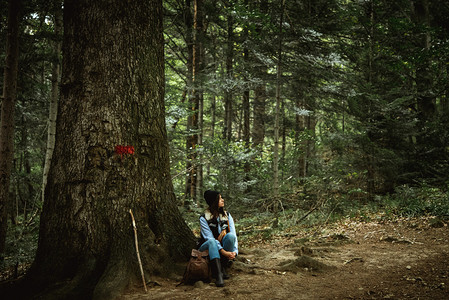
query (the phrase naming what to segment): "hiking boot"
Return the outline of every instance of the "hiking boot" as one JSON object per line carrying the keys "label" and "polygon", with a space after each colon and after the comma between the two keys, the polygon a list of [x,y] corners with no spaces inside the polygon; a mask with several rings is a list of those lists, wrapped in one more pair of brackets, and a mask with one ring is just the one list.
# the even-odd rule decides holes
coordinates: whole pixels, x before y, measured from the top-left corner
{"label": "hiking boot", "polygon": [[218,287],[222,287],[224,286],[224,282],[223,277],[222,268],[220,259],[216,258],[216,259],[211,260],[211,263],[212,273],[215,279],[216,279],[215,284]]}
{"label": "hiking boot", "polygon": [[223,275],[223,279],[227,280],[227,279],[231,278],[230,277],[228,273],[227,270],[229,266],[229,259],[225,258],[227,257],[222,257],[221,260],[222,271]]}

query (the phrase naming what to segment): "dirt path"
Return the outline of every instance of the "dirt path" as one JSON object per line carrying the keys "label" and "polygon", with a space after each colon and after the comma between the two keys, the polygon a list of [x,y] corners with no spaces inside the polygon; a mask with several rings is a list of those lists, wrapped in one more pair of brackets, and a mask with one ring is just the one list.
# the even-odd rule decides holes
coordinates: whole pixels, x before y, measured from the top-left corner
{"label": "dirt path", "polygon": [[270,242],[242,249],[241,254],[231,270],[232,278],[226,282],[226,288],[217,288],[212,284],[197,284],[197,286],[176,286],[177,281],[158,278],[153,280],[158,282],[159,286],[150,287],[148,294],[135,291],[124,295],[122,299],[211,299],[224,297],[228,299],[416,299],[449,299],[449,228],[446,222],[432,222],[431,218],[418,220],[399,220],[393,223],[384,223],[372,222],[368,223],[350,222],[339,224],[325,230],[316,231],[311,237],[304,233],[290,234],[289,238],[283,237],[273,238]]}

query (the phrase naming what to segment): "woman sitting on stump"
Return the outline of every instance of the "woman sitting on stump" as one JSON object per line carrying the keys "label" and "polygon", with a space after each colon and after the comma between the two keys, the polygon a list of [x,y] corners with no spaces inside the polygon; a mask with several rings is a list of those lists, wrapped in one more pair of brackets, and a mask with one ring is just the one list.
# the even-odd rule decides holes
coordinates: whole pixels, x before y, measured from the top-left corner
{"label": "woman sitting on stump", "polygon": [[200,218],[201,234],[203,242],[198,250],[202,251],[209,250],[210,266],[211,264],[212,273],[216,280],[215,284],[218,287],[224,287],[224,279],[228,279],[229,277],[226,270],[230,263],[230,261],[234,260],[238,254],[238,243],[233,218],[228,212],[224,210],[224,200],[219,192],[208,190],[204,194],[204,198],[209,206]]}

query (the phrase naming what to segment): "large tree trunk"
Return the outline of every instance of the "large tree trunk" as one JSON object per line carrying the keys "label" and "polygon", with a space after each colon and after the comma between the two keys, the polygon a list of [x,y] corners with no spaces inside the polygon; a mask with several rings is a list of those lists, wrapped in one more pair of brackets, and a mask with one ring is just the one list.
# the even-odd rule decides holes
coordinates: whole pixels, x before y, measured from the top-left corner
{"label": "large tree trunk", "polygon": [[54,55],[53,59],[51,81],[52,81],[49,111],[46,154],[43,172],[42,193],[41,197],[44,202],[44,193],[47,182],[48,174],[54,149],[56,130],[56,122],[58,106],[60,77],[60,60],[62,43],[61,40],[63,29],[62,8],[57,7],[55,12],[54,21],[54,31],[55,35],[54,46]]}
{"label": "large tree trunk", "polygon": [[3,97],[1,108],[0,141],[0,260],[3,260],[5,248],[7,225],[7,212],[9,203],[9,197],[10,177],[12,168],[12,164],[14,152],[13,148],[14,144],[14,111],[17,94],[17,79],[18,67],[19,45],[18,41],[19,31],[19,24],[20,4],[20,0],[9,0],[9,6],[7,36],[5,65],[4,72]]}
{"label": "large tree trunk", "polygon": [[[164,275],[171,271],[175,259],[185,259],[194,243],[194,237],[178,211],[169,170],[169,153],[164,116],[164,63],[162,17],[162,1],[114,1],[70,0],[64,2],[63,68],[60,105],[58,113],[55,151],[49,174],[41,222],[38,248],[35,261],[20,289],[15,292],[34,293],[45,289],[45,297],[63,299],[113,299],[130,284],[141,282],[129,209],[133,211],[137,225],[140,253],[147,278],[153,274]],[[133,145],[136,154],[124,154],[117,145]]]}

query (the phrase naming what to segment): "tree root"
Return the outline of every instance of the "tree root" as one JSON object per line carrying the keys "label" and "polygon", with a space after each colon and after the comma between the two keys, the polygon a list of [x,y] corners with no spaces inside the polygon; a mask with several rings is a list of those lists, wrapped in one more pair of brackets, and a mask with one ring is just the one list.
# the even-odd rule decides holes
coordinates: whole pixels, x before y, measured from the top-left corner
{"label": "tree root", "polygon": [[[119,296],[129,287],[132,282],[138,282],[134,272],[130,269],[130,264],[128,264],[123,260],[118,261],[110,261],[105,271],[102,275],[95,287],[93,292],[92,299],[96,299],[100,300],[105,299],[115,299]],[[131,264],[133,266],[136,264]]]}

